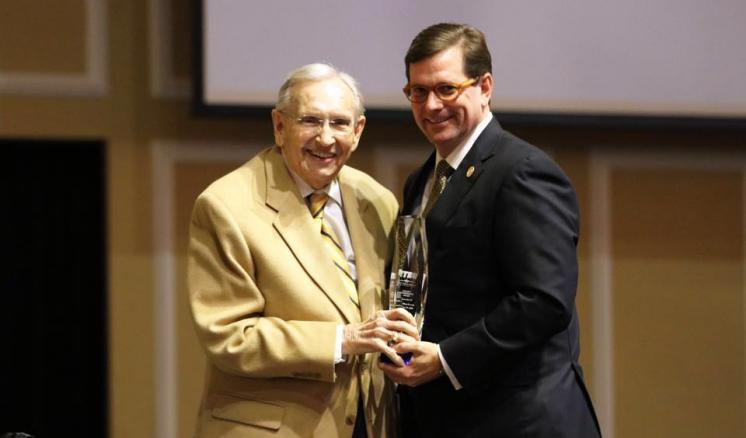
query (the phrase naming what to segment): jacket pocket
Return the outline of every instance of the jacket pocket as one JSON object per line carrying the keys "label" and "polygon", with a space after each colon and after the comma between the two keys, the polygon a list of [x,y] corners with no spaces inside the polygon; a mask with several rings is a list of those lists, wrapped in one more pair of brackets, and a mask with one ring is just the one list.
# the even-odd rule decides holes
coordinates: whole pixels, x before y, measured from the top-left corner
{"label": "jacket pocket", "polygon": [[273,430],[278,430],[282,424],[285,411],[284,407],[274,404],[269,403],[219,395],[221,396],[214,396],[214,405],[212,409],[212,416],[217,419],[226,420]]}

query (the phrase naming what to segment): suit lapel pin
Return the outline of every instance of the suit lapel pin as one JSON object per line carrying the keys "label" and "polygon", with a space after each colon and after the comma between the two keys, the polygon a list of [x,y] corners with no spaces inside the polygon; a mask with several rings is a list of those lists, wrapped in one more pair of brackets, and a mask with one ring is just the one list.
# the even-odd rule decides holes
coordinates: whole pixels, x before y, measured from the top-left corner
{"label": "suit lapel pin", "polygon": [[472,176],[475,170],[475,168],[473,165],[469,167],[466,172],[466,177],[469,178]]}

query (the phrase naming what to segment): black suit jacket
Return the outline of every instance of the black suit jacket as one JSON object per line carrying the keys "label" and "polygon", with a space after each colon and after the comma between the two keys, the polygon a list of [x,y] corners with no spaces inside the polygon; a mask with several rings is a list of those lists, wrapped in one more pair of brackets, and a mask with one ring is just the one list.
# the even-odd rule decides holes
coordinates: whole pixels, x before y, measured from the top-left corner
{"label": "black suit jacket", "polygon": [[[445,360],[464,389],[456,391],[446,376],[418,387],[402,389],[402,418],[405,436],[544,437],[598,437],[599,430],[578,362],[579,353],[578,322],[574,303],[577,283],[576,247],[579,228],[578,206],[574,189],[565,174],[544,152],[508,133],[493,119],[467,154],[426,219],[430,278],[422,340],[438,343]],[[420,205],[424,186],[434,166],[434,152],[422,167],[410,175],[405,186],[402,214],[411,214]]]}

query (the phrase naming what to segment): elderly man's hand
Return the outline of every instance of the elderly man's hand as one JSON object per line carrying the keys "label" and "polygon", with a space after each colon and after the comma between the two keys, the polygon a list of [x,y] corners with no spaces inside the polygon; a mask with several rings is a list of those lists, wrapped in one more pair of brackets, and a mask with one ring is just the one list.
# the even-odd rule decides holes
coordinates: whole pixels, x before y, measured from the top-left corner
{"label": "elderly man's hand", "polygon": [[394,346],[395,351],[401,354],[411,352],[413,353],[411,360],[405,367],[396,367],[379,361],[378,366],[384,371],[386,375],[396,383],[414,387],[433,380],[443,374],[443,368],[439,357],[437,344],[426,342],[402,342]]}
{"label": "elderly man's hand", "polygon": [[413,316],[403,309],[393,309],[385,311],[380,311],[372,318],[364,322],[355,324],[349,324],[344,327],[344,336],[342,344],[342,355],[349,355],[362,354],[372,352],[379,352],[385,354],[399,368],[405,364],[392,347],[401,342],[414,342],[420,340]]}

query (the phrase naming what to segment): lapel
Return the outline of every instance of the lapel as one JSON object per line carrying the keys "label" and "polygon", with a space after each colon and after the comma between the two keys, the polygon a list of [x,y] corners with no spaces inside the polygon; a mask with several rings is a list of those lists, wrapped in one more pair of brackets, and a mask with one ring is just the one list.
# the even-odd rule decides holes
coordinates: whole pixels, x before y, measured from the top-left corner
{"label": "lapel", "polygon": [[417,206],[420,205],[426,183],[429,176],[433,168],[436,155],[433,150],[426,162],[412,175],[410,186],[405,186],[404,196],[401,215],[411,215]]}
{"label": "lapel", "polygon": [[360,305],[360,313],[363,320],[372,316],[376,309],[376,283],[378,268],[378,262],[375,250],[376,245],[373,234],[369,230],[376,230],[374,222],[376,213],[368,200],[360,197],[352,182],[347,176],[347,170],[344,166],[339,174],[338,179],[342,197],[344,214],[355,256],[357,274],[358,294]]}
{"label": "lapel", "polygon": [[290,175],[279,149],[275,147],[267,153],[265,162],[266,182],[266,204],[277,212],[273,221],[273,225],[305,271],[337,308],[348,323],[358,321],[357,310],[348,297],[340,278],[329,258],[320,256],[320,252],[324,250],[319,228],[312,218],[305,202]]}
{"label": "lapel", "polygon": [[[429,218],[444,224],[451,216],[457,212],[459,204],[474,185],[481,175],[484,169],[484,163],[494,155],[497,144],[503,132],[496,118],[494,117],[477,139],[472,147],[451,177],[445,189],[429,214]],[[473,167],[473,172],[468,170]]]}

